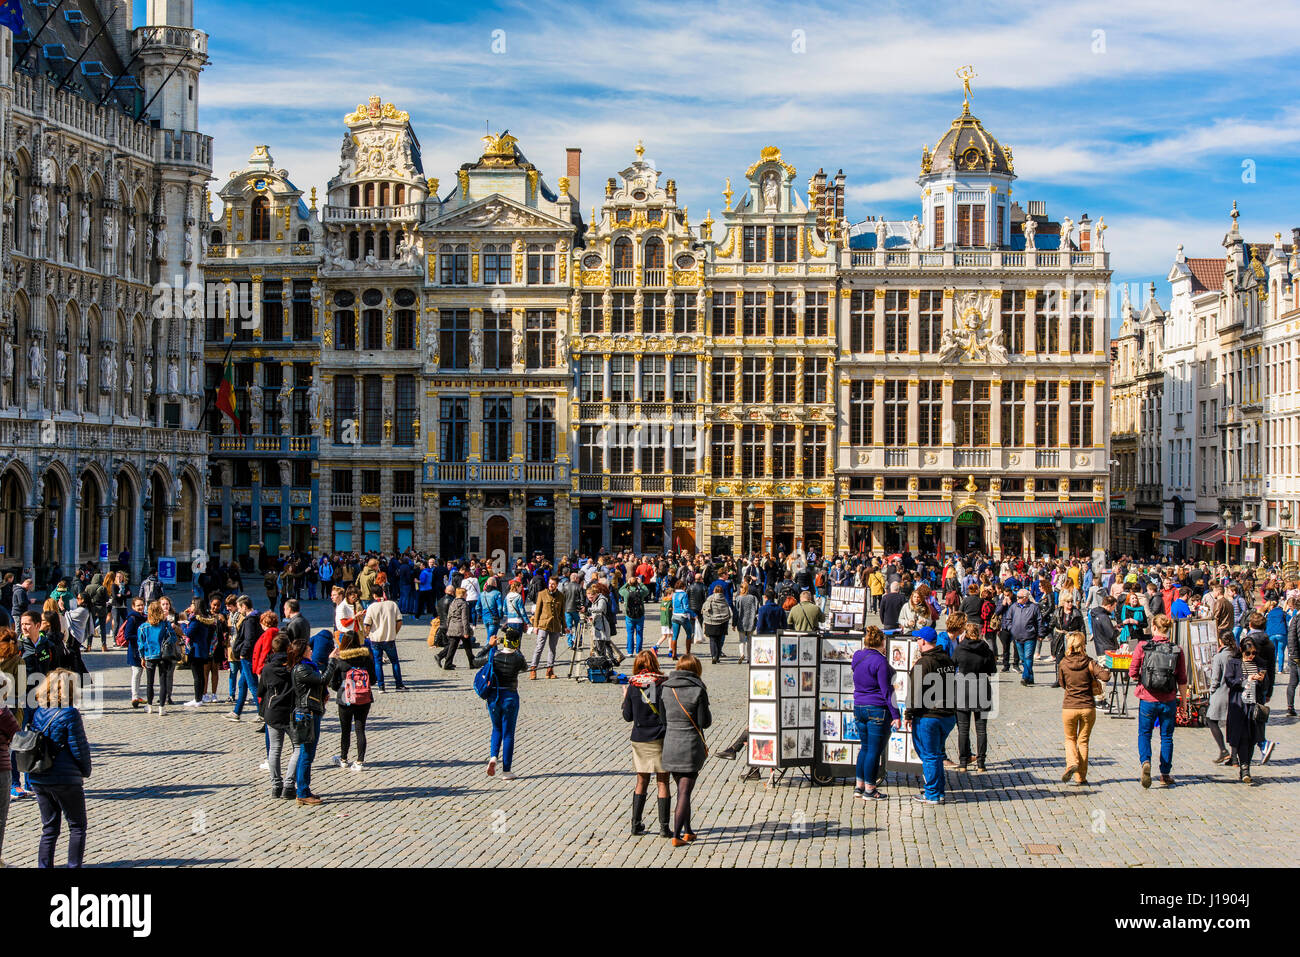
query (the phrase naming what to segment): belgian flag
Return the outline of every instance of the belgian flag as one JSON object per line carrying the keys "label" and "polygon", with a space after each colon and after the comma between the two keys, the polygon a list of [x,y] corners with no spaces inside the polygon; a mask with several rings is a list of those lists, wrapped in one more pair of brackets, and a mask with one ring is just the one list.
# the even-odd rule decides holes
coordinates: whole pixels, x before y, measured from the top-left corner
{"label": "belgian flag", "polygon": [[228,351],[222,377],[217,386],[215,404],[217,409],[232,420],[236,433],[240,433],[239,419],[237,408],[237,401],[233,379],[233,364]]}

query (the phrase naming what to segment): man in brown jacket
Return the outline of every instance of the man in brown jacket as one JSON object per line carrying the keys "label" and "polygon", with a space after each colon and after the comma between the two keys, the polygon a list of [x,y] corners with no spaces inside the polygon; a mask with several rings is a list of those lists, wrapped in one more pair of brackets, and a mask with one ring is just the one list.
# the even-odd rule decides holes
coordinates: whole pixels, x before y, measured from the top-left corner
{"label": "man in brown jacket", "polygon": [[1224,591],[1223,586],[1215,584],[1211,590],[1214,601],[1212,613],[1218,635],[1231,632],[1234,625],[1234,612],[1231,601]]}
{"label": "man in brown jacket", "polygon": [[554,671],[555,654],[559,637],[564,628],[564,596],[557,591],[557,577],[553,576],[548,579],[546,590],[538,594],[536,605],[531,624],[537,629],[536,642],[530,669],[530,680],[535,680],[544,648],[549,648],[547,663],[547,679],[556,677]]}

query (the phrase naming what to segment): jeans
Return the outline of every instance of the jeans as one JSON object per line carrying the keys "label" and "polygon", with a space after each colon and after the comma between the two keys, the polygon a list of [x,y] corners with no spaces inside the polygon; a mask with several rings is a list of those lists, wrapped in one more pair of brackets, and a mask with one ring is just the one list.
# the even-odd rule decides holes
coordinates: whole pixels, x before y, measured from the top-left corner
{"label": "jeans", "polygon": [[944,796],[946,784],[944,765],[946,739],[956,725],[956,715],[941,717],[922,717],[913,723],[913,742],[922,764],[925,797],[929,800],[938,800]]}
{"label": "jeans", "polygon": [[638,654],[642,651],[644,627],[644,618],[636,619],[625,617],[626,643],[626,651],[628,655]]}
{"label": "jeans", "polygon": [[309,579],[307,584],[308,596],[308,600],[317,600],[317,582]]}
{"label": "jeans", "polygon": [[320,729],[322,718],[321,714],[313,713],[314,734],[311,742],[299,745],[288,769],[286,777],[294,780],[296,787],[296,796],[301,799],[311,795],[311,765],[315,758],[317,746],[319,742]]}
{"label": "jeans", "polygon": [[283,786],[284,782],[282,771],[282,758],[283,748],[287,738],[287,732],[266,725],[266,739],[268,746],[268,762],[272,786],[278,788]]}
{"label": "jeans", "polygon": [[580,614],[577,612],[565,612],[565,619],[566,633],[568,636],[576,638],[578,634],[580,622]]}
{"label": "jeans", "polygon": [[484,624],[486,632],[486,642],[490,642],[494,635],[496,635],[500,627],[500,622],[494,619],[489,621],[485,619]]}
{"label": "jeans", "polygon": [[956,716],[958,740],[959,764],[964,767],[969,763],[972,756],[970,736],[972,718],[975,727],[976,747],[974,754],[977,765],[981,767],[985,764],[987,753],[987,731],[988,719],[985,711],[958,710]]}
{"label": "jeans", "polygon": [[10,787],[6,787],[0,786],[0,859],[2,859],[4,838],[5,834],[5,826],[11,799]]}
{"label": "jeans", "polygon": [[[675,648],[679,641],[679,634],[684,632],[686,642],[689,645],[693,638],[693,622],[689,620],[683,622],[674,620],[672,623],[672,643]],[[689,648],[684,648],[682,652],[684,654]]]}
{"label": "jeans", "polygon": [[1022,679],[1030,684],[1034,683],[1033,659],[1037,642],[1033,639],[1016,641],[1017,651],[1020,657],[1022,666]]}
{"label": "jeans", "polygon": [[247,697],[251,696],[254,706],[257,706],[257,680],[253,673],[251,660],[244,659],[238,662],[239,670],[238,693],[233,714],[242,715],[244,704]]}
{"label": "jeans", "polygon": [[856,769],[856,779],[870,787],[874,788],[879,775],[883,757],[890,734],[890,714],[887,708],[862,706],[854,709],[860,743]]}
{"label": "jeans", "polygon": [[38,866],[42,868],[54,868],[54,852],[60,832],[62,818],[66,817],[69,831],[68,868],[80,868],[83,862],[87,821],[84,789],[81,783],[58,785],[33,785],[42,823],[42,831],[38,852]]}
{"label": "jeans", "polygon": [[1281,635],[1268,635],[1269,639],[1274,643],[1276,654],[1276,670],[1279,675],[1286,669],[1287,663],[1287,647],[1286,634]]}
{"label": "jeans", "polygon": [[1170,774],[1172,768],[1173,748],[1173,739],[1177,706],[1176,701],[1164,702],[1153,702],[1142,699],[1139,703],[1138,728],[1138,750],[1140,763],[1146,764],[1152,760],[1151,743],[1151,735],[1158,721],[1161,737],[1159,770],[1162,775]]}
{"label": "jeans", "polygon": [[387,656],[392,665],[394,680],[397,688],[404,687],[395,641],[371,642],[377,679],[376,684],[380,690],[384,690],[383,658]]}
{"label": "jeans", "polygon": [[511,768],[514,746],[516,724],[520,705],[520,699],[517,691],[500,690],[495,697],[487,702],[487,707],[492,723],[492,729],[490,742],[491,756],[501,758],[503,772],[509,772]]}

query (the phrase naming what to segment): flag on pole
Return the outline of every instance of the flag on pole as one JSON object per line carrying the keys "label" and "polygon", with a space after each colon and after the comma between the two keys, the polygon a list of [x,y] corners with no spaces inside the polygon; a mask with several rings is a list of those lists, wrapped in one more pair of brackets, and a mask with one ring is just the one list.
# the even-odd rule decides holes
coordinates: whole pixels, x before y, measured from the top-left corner
{"label": "flag on pole", "polygon": [[233,364],[228,354],[222,377],[217,387],[216,408],[230,418],[234,424],[235,430],[239,434],[239,418],[237,412],[237,402],[233,379]]}
{"label": "flag on pole", "polygon": [[21,0],[3,0],[0,4],[0,25],[6,26],[15,34],[21,33],[25,28],[23,11]]}

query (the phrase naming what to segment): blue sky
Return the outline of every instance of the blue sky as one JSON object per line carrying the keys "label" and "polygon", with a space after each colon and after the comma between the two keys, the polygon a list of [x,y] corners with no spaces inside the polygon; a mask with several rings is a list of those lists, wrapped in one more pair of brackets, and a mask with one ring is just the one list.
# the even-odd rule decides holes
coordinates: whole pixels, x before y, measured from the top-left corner
{"label": "blue sky", "polygon": [[561,173],[565,146],[583,148],[583,210],[603,195],[602,182],[628,164],[638,138],[655,164],[675,180],[693,223],[721,207],[724,178],[739,180],[762,146],[777,145],[798,170],[801,187],[818,167],[847,173],[849,219],[912,217],[921,145],[935,143],[962,106],[956,67],[974,64],[972,109],[990,132],[1015,150],[1018,200],[1045,199],[1053,218],[1105,215],[1116,281],[1157,282],[1158,297],[1168,305],[1165,277],[1180,241],[1189,256],[1218,256],[1234,199],[1247,237],[1261,242],[1300,223],[1300,2],[1245,8],[1219,2],[1093,4],[1007,3],[990,6],[914,3],[677,3],[670,0],[630,7],[584,2],[358,4],[337,2],[198,0],[195,25],[209,32],[211,60],[201,91],[201,127],[215,136],[217,186],[262,142],[300,188],[322,187],[337,170],[343,115],[375,93],[410,113],[428,174],[450,183],[459,164],[478,158],[484,128],[508,129],[553,185]]}

